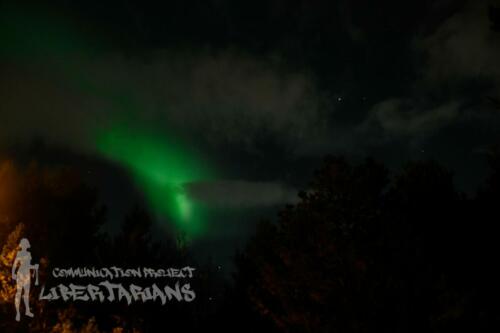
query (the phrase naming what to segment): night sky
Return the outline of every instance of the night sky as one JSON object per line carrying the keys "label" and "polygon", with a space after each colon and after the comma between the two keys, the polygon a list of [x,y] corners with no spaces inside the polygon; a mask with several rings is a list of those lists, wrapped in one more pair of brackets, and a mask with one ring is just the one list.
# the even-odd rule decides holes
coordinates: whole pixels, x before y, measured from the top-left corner
{"label": "night sky", "polygon": [[109,229],[137,203],[145,205],[157,218],[160,229],[178,228],[187,234],[201,251],[227,263],[235,248],[242,246],[259,218],[272,218],[278,207],[295,201],[298,189],[307,189],[307,180],[326,154],[342,154],[355,161],[371,156],[394,168],[414,159],[434,159],[452,171],[458,188],[466,192],[474,191],[485,175],[487,151],[499,140],[500,112],[494,100],[500,96],[500,33],[493,29],[488,14],[488,5],[499,5],[493,1],[284,1],[195,0],[174,2],[114,1],[51,1],[52,5],[5,3],[0,6],[0,156],[13,156],[20,161],[40,160],[46,163],[68,163],[80,167],[101,192],[101,201],[108,206]]}

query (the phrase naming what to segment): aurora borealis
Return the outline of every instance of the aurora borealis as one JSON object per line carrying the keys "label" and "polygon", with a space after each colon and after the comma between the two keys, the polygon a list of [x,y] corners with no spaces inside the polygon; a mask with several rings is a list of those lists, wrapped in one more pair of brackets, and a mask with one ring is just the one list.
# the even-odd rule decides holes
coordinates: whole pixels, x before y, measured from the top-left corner
{"label": "aurora borealis", "polygon": [[204,332],[274,333],[293,332],[494,332],[499,321],[499,277],[494,264],[500,243],[495,229],[500,211],[500,0],[316,0],[186,0],[174,1],[106,0],[1,0],[0,5],[0,332]]}
{"label": "aurora borealis", "polygon": [[[310,175],[326,154],[340,154],[356,160],[364,156],[375,156],[394,169],[406,160],[435,159],[456,172],[456,183],[466,190],[474,189],[486,167],[482,154],[497,135],[500,118],[488,98],[497,96],[499,48],[494,44],[498,37],[489,27],[487,11],[478,4],[469,5],[475,10],[454,11],[446,6],[437,12],[422,8],[418,1],[407,5],[363,3],[358,7],[342,1],[331,8],[327,1],[314,6],[276,1],[242,4],[232,1],[204,1],[179,5],[110,1],[105,3],[56,1],[50,4],[12,2],[1,6],[0,19],[0,105],[0,152],[30,163],[32,158],[57,163],[73,162],[98,188],[107,207],[112,231],[135,203],[143,204],[161,228],[176,230],[207,244],[210,249],[228,257],[236,246],[242,246],[259,219],[269,217],[279,206],[296,201],[298,188],[307,188]],[[435,18],[430,24],[421,19],[427,10]],[[389,22],[367,13],[389,13]],[[56,151],[52,156],[43,150]]]}
{"label": "aurora borealis", "polygon": [[96,142],[98,151],[107,158],[121,165],[128,170],[148,199],[152,207],[161,217],[166,218],[174,222],[175,226],[190,237],[199,235],[203,230],[203,209],[201,203],[191,200],[184,189],[185,184],[196,181],[213,179],[214,174],[207,162],[198,157],[189,148],[185,147],[174,139],[169,139],[164,135],[150,131],[139,130],[123,125],[107,129],[97,136]]}
{"label": "aurora borealis", "polygon": [[203,203],[190,199],[184,188],[185,184],[195,181],[207,181],[213,179],[214,174],[206,160],[199,157],[191,148],[180,142],[180,136],[166,136],[164,132],[147,125],[139,129],[132,121],[124,122],[117,116],[126,113],[132,118],[140,113],[141,103],[131,103],[134,99],[119,87],[104,84],[88,73],[77,62],[78,57],[88,58],[95,51],[96,45],[91,46],[75,31],[74,27],[64,20],[35,13],[24,15],[14,7],[3,13],[0,21],[2,25],[1,35],[4,42],[3,56],[38,62],[48,62],[55,75],[70,89],[81,95],[104,100],[117,119],[106,119],[106,126],[98,125],[93,120],[82,125],[82,144],[90,153],[99,155],[125,169],[148,201],[150,207],[159,219],[173,223],[173,228],[191,238],[200,236],[205,228]]}

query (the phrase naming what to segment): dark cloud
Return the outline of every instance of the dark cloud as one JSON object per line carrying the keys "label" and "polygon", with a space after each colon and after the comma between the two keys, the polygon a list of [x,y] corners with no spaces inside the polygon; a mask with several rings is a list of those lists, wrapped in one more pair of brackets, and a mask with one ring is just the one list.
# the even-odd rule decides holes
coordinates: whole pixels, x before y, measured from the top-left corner
{"label": "dark cloud", "polygon": [[488,2],[469,1],[461,10],[444,21],[432,34],[418,38],[415,43],[417,50],[423,53],[426,58],[422,76],[422,83],[433,89],[443,85],[456,85],[461,83],[465,80],[494,80],[496,84],[500,78],[500,46],[498,33],[492,30],[488,14]]}
{"label": "dark cloud", "polygon": [[117,70],[127,71],[127,68],[137,68],[141,83],[146,83],[148,88],[139,87],[135,89],[148,105],[155,105],[150,111],[163,118],[172,126],[193,132],[202,133],[205,139],[216,145],[227,143],[240,145],[242,149],[255,149],[255,141],[265,134],[270,134],[285,146],[293,146],[318,134],[323,127],[320,94],[312,79],[300,72],[286,71],[279,70],[271,61],[260,60],[243,55],[228,52],[214,54],[196,54],[185,57],[165,54],[154,59],[151,64],[135,66],[131,63],[126,63]]}
{"label": "dark cloud", "polygon": [[371,110],[370,117],[366,119],[366,122],[361,125],[361,129],[365,129],[368,127],[375,126],[379,128],[389,137],[424,137],[453,121],[459,114],[461,102],[457,101],[451,101],[446,104],[442,104],[430,109],[423,107],[412,100],[390,99],[377,104]]}
{"label": "dark cloud", "polygon": [[80,148],[88,141],[88,136],[93,127],[125,118],[150,123],[180,132],[201,133],[204,140],[216,146],[227,143],[240,145],[242,149],[255,150],[255,141],[265,134],[276,138],[285,146],[292,146],[316,136],[325,128],[322,118],[320,95],[312,80],[303,73],[279,70],[271,61],[261,60],[228,51],[215,54],[200,52],[185,56],[180,52],[163,51],[151,56],[147,60],[106,55],[73,60],[63,68],[12,67],[0,79],[0,97],[4,102],[0,122],[12,125],[3,134],[4,138],[19,139],[39,135],[54,143]]}
{"label": "dark cloud", "polygon": [[418,68],[418,75],[411,85],[410,94],[403,96],[395,96],[377,103],[369,111],[365,119],[356,130],[364,141],[384,143],[388,141],[401,140],[412,143],[425,141],[448,126],[471,119],[489,121],[488,106],[483,102],[487,97],[499,94],[500,64],[500,46],[498,33],[492,31],[488,16],[488,4],[481,2],[469,1],[459,10],[439,23],[431,32],[418,34],[413,40],[413,52]]}

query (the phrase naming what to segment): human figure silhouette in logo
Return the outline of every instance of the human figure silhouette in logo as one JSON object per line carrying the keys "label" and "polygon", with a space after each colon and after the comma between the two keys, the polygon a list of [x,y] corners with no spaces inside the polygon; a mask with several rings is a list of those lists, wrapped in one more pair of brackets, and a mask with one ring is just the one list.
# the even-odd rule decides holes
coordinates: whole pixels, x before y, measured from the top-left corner
{"label": "human figure silhouette in logo", "polygon": [[[32,317],[34,316],[29,307],[29,297],[31,281],[31,270],[35,269],[36,278],[35,285],[38,285],[38,264],[32,265],[31,262],[31,253],[27,249],[31,246],[27,238],[22,238],[19,245],[20,249],[17,253],[14,262],[12,269],[12,278],[16,281],[17,289],[15,297],[16,321],[20,321],[20,310],[21,296],[23,296],[25,308],[25,316]],[[16,272],[18,265],[19,267]]]}

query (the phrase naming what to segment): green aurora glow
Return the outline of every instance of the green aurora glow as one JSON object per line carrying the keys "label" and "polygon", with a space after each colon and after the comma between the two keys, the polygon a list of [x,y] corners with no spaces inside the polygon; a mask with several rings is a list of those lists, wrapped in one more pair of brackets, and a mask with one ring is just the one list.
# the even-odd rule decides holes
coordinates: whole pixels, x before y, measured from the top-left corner
{"label": "green aurora glow", "polygon": [[201,203],[192,201],[185,192],[183,186],[189,182],[212,179],[213,174],[205,161],[197,157],[195,153],[174,140],[169,140],[165,135],[155,134],[148,131],[137,130],[126,126],[117,126],[111,129],[106,130],[97,135],[96,143],[98,151],[107,158],[125,167],[133,177],[138,185],[145,194],[153,209],[162,217],[167,218],[173,222],[176,229],[184,233],[190,238],[200,235],[204,229],[204,208]]}
{"label": "green aurora glow", "polygon": [[122,118],[116,119],[107,119],[103,127],[95,128],[94,124],[82,124],[88,131],[91,149],[97,149],[98,154],[126,169],[144,194],[154,212],[160,217],[173,223],[174,228],[191,238],[202,235],[206,218],[207,207],[190,199],[184,189],[184,185],[192,181],[213,179],[213,173],[207,165],[206,161],[200,158],[198,154],[171,137],[147,129],[138,128],[131,119],[136,119],[135,115],[139,114],[142,106],[133,97],[133,92],[123,90],[121,86],[116,87],[105,85],[82,68],[77,61],[81,58],[89,58],[102,46],[87,43],[81,34],[68,22],[44,13],[27,13],[17,8],[9,8],[0,14],[0,36],[3,42],[3,46],[0,51],[0,57],[8,59],[23,59],[27,64],[36,63],[50,63],[51,75],[76,91],[86,95],[107,101],[115,114],[125,114],[129,122],[124,123]]}

